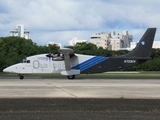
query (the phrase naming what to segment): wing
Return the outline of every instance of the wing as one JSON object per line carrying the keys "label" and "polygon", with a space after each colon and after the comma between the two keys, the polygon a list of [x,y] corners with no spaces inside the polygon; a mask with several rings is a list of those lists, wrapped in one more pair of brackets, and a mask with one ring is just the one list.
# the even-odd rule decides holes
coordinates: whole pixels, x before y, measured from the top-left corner
{"label": "wing", "polygon": [[74,56],[75,56],[73,49],[67,48],[63,48],[59,50],[61,53],[62,51],[62,53],[64,56],[65,67],[66,71],[70,70],[70,58]]}
{"label": "wing", "polygon": [[60,73],[63,75],[67,75],[67,76],[80,74],[80,70],[74,70],[70,68],[70,66],[71,60],[70,62],[71,57],[75,56],[74,51],[72,49],[68,48],[62,48],[61,50],[60,48],[60,53],[61,51],[64,56],[65,68],[65,70]]}

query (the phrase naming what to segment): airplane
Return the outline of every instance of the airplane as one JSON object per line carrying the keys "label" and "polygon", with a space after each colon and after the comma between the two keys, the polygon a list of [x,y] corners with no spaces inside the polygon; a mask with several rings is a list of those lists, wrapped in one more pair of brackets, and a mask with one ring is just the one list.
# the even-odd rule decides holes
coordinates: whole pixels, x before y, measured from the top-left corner
{"label": "airplane", "polygon": [[76,54],[72,49],[68,48],[61,48],[59,51],[62,53],[50,54],[42,54],[30,56],[25,59],[23,59],[21,63],[18,63],[10,66],[4,69],[3,72],[20,74],[19,75],[20,80],[21,79],[25,79],[23,75],[28,74],[42,74],[47,73],[45,74],[51,73],[49,74],[58,73],[67,76],[68,79],[74,79],[75,75],[84,74],[103,73],[103,72],[119,70],[120,69],[129,67],[143,63],[151,59],[150,56],[152,48],[152,46],[156,31],[156,28],[148,28],[144,34],[135,48],[131,51],[123,55],[113,57],[101,56],[84,55],[80,54]]}

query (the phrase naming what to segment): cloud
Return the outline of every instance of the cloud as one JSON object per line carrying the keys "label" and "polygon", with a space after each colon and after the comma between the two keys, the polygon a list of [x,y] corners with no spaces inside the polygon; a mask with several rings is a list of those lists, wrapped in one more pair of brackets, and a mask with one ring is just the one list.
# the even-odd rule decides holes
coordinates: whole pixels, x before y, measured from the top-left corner
{"label": "cloud", "polygon": [[[75,36],[79,37],[77,38],[79,39],[83,39],[87,40],[88,39],[88,35],[92,35],[94,33],[90,31],[53,31],[43,32],[39,31],[41,32],[33,33],[30,35],[34,34],[32,35],[37,35],[37,39],[39,44],[41,45],[45,45],[47,43],[52,41],[56,43],[63,43],[63,47],[65,45],[68,45],[69,40],[70,40]],[[40,34],[44,33],[43,34],[43,35]]]}
{"label": "cloud", "polygon": [[89,41],[91,35],[97,32],[108,31],[113,30],[117,31],[128,30],[132,34],[138,37],[133,37],[137,39],[148,27],[160,27],[159,21],[160,19],[160,12],[159,14],[160,9],[158,5],[160,4],[160,0],[145,0],[133,1],[123,0],[119,1],[115,0],[83,0],[79,1],[75,0],[25,0],[1,0],[0,11],[0,17],[1,15],[0,24],[0,36],[6,36],[9,34],[9,30],[15,29],[16,24],[24,24],[26,29],[30,30],[31,34],[31,39],[38,44],[44,45],[49,41],[57,42],[62,42],[63,45],[66,45],[71,38],[76,34],[82,39],[86,39]]}

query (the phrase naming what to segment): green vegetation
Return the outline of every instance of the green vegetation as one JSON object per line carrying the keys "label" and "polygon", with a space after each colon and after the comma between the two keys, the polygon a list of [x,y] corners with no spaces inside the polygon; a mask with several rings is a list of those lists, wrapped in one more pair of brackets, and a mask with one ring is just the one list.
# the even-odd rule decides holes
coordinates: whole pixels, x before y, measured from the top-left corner
{"label": "green vegetation", "polygon": [[41,46],[35,45],[37,44],[31,41],[33,40],[26,40],[25,38],[15,37],[4,37],[0,38],[0,71],[1,71],[6,67],[7,67],[16,63],[18,63],[22,61],[22,59],[27,58],[25,57],[30,56],[32,55],[44,53],[55,52],[59,49],[59,47],[55,45],[49,45],[48,47],[46,46]]}
{"label": "green vegetation", "polygon": [[[1,37],[0,40],[0,71],[2,72],[3,69],[13,64],[20,62],[20,61],[28,56],[45,53],[53,53],[58,51],[59,47],[55,45],[43,46],[39,46],[31,40],[26,40],[25,38],[15,37]],[[74,46],[66,46],[67,48],[71,48],[76,52],[74,53],[83,54],[93,55],[102,56],[106,56],[111,57],[121,55],[126,53],[129,52],[125,50],[119,51],[112,51],[105,49],[101,48],[103,47],[97,48],[97,46],[91,43],[78,43]],[[160,71],[160,49],[152,49],[152,51],[151,56],[152,60],[150,60],[145,63],[129,68],[121,70],[122,71]]]}
{"label": "green vegetation", "polygon": [[124,96],[121,96],[120,99],[125,99]]}
{"label": "green vegetation", "polygon": [[111,57],[120,55],[124,54],[128,52],[127,50],[116,51],[112,51],[107,49],[104,49],[101,47],[98,48],[95,44],[90,43],[86,43],[85,42],[81,43],[78,43],[74,46],[67,46],[65,47],[73,49],[75,53],[81,54],[92,55],[103,56],[107,56]]}

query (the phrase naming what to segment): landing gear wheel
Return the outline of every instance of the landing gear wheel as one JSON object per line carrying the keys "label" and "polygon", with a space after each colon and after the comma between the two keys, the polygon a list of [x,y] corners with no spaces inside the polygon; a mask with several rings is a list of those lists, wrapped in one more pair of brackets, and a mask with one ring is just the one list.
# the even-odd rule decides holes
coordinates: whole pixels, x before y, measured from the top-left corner
{"label": "landing gear wheel", "polygon": [[74,79],[75,77],[75,75],[71,75],[66,77],[69,79]]}
{"label": "landing gear wheel", "polygon": [[22,81],[24,78],[24,76],[19,76],[19,77]]}

